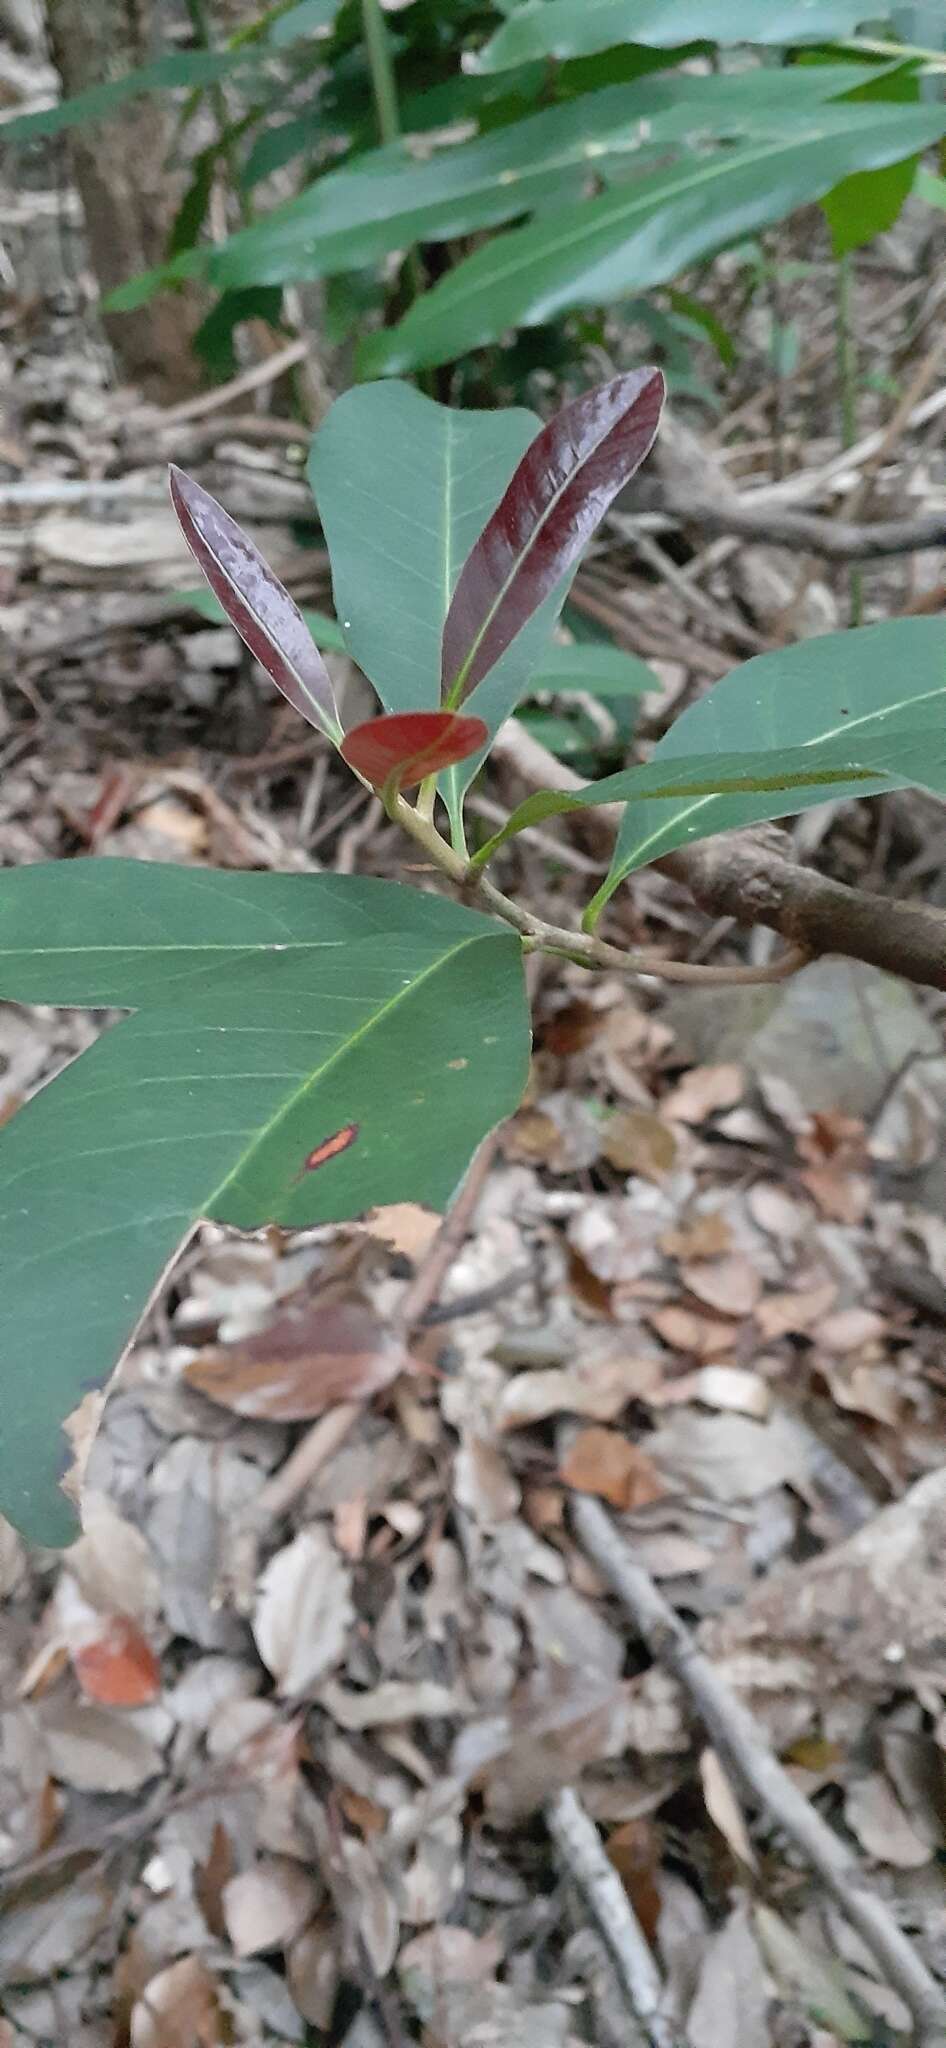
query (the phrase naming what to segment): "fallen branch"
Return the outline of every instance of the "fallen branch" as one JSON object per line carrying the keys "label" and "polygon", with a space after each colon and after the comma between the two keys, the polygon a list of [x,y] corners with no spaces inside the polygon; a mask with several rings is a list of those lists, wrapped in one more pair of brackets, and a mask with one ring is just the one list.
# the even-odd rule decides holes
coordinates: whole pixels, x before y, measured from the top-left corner
{"label": "fallen branch", "polygon": [[830,560],[849,561],[883,558],[946,545],[946,510],[917,516],[861,523],[770,505],[745,503],[737,494],[713,500],[662,493],[646,500],[648,509],[663,511],[681,525],[694,525],[710,536],[731,535],[766,544],[816,553]]}
{"label": "fallen branch", "polygon": [[681,2036],[662,2008],[664,1990],[654,1957],[619,1876],[604,1851],[597,1828],[572,1789],[561,1790],[545,1806],[544,1819],[562,1863],[578,1889],[607,1950],[630,2014],[639,2024],[651,2048],[681,2048]]}
{"label": "fallen branch", "polygon": [[[946,989],[946,913],[925,904],[895,902],[881,895],[848,887],[786,858],[782,838],[771,828],[723,834],[665,856],[657,866],[687,887],[697,904],[712,916],[732,916],[743,924],[760,924],[779,933],[790,945],[812,956],[833,953],[862,960],[918,984]],[[493,757],[506,761],[530,788],[550,788],[569,791],[581,786],[581,779],[512,719],[498,734]],[[582,828],[593,842],[611,847],[621,807],[604,806],[581,812]]]}
{"label": "fallen branch", "polygon": [[690,1700],[724,1765],[767,1815],[794,1842],[913,2015],[918,2041],[926,2048],[941,2048],[946,2034],[946,1997],[883,1902],[869,1884],[856,1855],[825,1823],[772,1754],[755,1719],[709,1661],[646,1570],[637,1563],[628,1544],[601,1503],[590,1496],[571,1495],[572,1523],[585,1552],[612,1588],[655,1659],[673,1674]]}

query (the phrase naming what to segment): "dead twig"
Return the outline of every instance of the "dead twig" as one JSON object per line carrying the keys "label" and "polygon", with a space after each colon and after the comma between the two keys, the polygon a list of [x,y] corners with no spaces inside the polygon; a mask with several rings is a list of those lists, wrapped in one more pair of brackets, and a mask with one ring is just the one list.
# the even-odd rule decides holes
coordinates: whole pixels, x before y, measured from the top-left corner
{"label": "dead twig", "polygon": [[555,1795],[545,1804],[544,1819],[561,1861],[578,1890],[609,1954],[626,2004],[652,2048],[682,2048],[682,2037],[662,2009],[664,1990],[653,1954],[620,1878],[605,1854],[598,1831],[575,1792],[568,1787]]}
{"label": "dead twig", "polygon": [[[228,382],[181,404],[159,412],[149,409],[145,421],[149,428],[165,427],[203,417],[226,406],[234,399],[271,384],[287,371],[304,360],[309,351],[309,342],[297,338],[264,360],[241,372]],[[307,430],[301,426],[297,431],[297,438],[304,438]]]}
{"label": "dead twig", "polygon": [[735,494],[714,500],[665,494],[652,502],[681,524],[698,526],[703,532],[715,535],[733,535],[752,541],[819,554],[828,559],[845,561],[884,558],[946,545],[946,510],[905,518],[860,523],[781,507],[767,503],[751,503]]}
{"label": "dead twig", "polygon": [[585,1552],[611,1587],[655,1659],[673,1674],[690,1700],[725,1767],[797,1847],[913,2014],[918,2041],[928,2048],[941,2048],[946,2035],[946,1997],[877,1893],[871,1887],[853,1851],[825,1823],[772,1754],[755,1719],[704,1654],[646,1570],[636,1562],[629,1545],[602,1504],[588,1495],[571,1495],[572,1524]]}

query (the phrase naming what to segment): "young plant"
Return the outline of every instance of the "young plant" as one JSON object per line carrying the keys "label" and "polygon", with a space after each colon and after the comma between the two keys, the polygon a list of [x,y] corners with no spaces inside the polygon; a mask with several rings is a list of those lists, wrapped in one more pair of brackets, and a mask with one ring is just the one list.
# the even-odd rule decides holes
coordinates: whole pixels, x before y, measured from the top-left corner
{"label": "young plant", "polygon": [[[464,832],[464,797],[500,726],[541,678],[560,670],[550,633],[585,542],[653,443],[664,393],[660,372],[642,368],[584,394],[544,426],[527,413],[454,413],[397,382],[352,389],[331,411],[313,444],[309,470],[329,548],[343,642],[378,692],[379,714],[344,731],[329,674],[294,604],[237,525],[198,484],[173,470],[171,495],[188,542],[220,605],[284,695],[380,799],[462,901],[430,889],[350,876],[220,872],[109,859],[40,864],[0,874],[0,991],[11,1000],[129,1011],[0,1131],[0,1332],[10,1383],[0,1434],[0,1507],[35,1540],[66,1539],[72,1512],[56,1481],[65,1460],[61,1418],[110,1371],[179,1245],[202,1217],[240,1228],[313,1225],[405,1198],[445,1205],[484,1133],[518,1105],[530,1052],[522,953],[535,948],[626,971],[656,965],[650,955],[626,956],[591,933],[604,904],[626,876],[676,845],[837,796],[864,795],[910,781],[946,794],[946,624],[933,618],[893,622],[763,655],[735,671],[679,719],[648,760],[563,795],[535,794],[470,858]],[[585,932],[557,927],[495,886],[486,868],[506,840],[538,817],[601,802],[625,806],[608,876],[585,913]],[[600,649],[572,647],[565,658],[572,686],[600,668]]]}

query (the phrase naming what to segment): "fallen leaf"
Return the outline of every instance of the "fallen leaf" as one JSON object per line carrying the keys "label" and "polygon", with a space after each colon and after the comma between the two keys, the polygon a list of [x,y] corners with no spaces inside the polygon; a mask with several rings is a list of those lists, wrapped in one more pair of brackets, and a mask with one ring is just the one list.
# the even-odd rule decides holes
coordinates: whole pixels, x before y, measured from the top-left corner
{"label": "fallen leaf", "polygon": [[88,1868],[77,1873],[74,1867],[66,1876],[35,1877],[7,1891],[0,1916],[0,1981],[4,1983],[42,1983],[83,1956],[115,1911],[115,1902],[100,1869]]}
{"label": "fallen leaf", "polygon": [[818,1322],[817,1336],[819,1347],[838,1354],[844,1354],[868,1345],[874,1345],[886,1335],[886,1324],[883,1317],[875,1311],[857,1307],[837,1312]]}
{"label": "fallen leaf", "polygon": [[773,1293],[759,1302],[755,1311],[755,1320],[765,1340],[769,1342],[787,1334],[805,1334],[825,1317],[837,1298],[837,1284],[830,1281],[808,1289]]}
{"label": "fallen leaf", "polygon": [[741,2048],[768,2048],[773,2038],[769,2020],[769,1993],[765,1970],[745,1904],[738,1905],[720,1932],[713,1937],[702,1961],[696,1991],[687,2021],[688,2048],[721,2048],[722,2043],[738,2042]]}
{"label": "fallen leaf", "polygon": [[652,1461],[644,1451],[618,1432],[601,1427],[591,1427],[578,1433],[560,1463],[560,1474],[565,1483],[579,1491],[597,1495],[621,1510],[640,1507],[661,1497],[667,1489]]}
{"label": "fallen leaf", "polygon": [[131,2048],[214,2048],[223,2038],[221,2031],[222,2017],[216,1981],[207,1966],[199,1956],[191,1954],[179,1958],[150,1979],[133,2007],[130,2030]]}
{"label": "fallen leaf", "polygon": [[718,1110],[734,1108],[742,1097],[746,1083],[745,1071],[733,1062],[713,1066],[696,1067],[690,1070],[663,1099],[661,1105],[662,1114],[670,1119],[692,1125],[699,1125]]}
{"label": "fallen leaf", "polygon": [[619,1874],[647,1940],[653,1945],[656,1939],[661,1909],[661,1900],[658,1888],[662,1842],[661,1832],[652,1821],[644,1818],[635,1818],[614,1828],[609,1834],[605,1845],[608,1859]]}
{"label": "fallen leaf", "polygon": [[607,1161],[619,1171],[661,1181],[672,1169],[676,1160],[677,1142],[673,1132],[656,1112],[627,1107],[610,1118],[604,1127],[601,1140],[601,1149]]}
{"label": "fallen leaf", "polygon": [[667,1256],[685,1260],[699,1260],[716,1258],[730,1251],[732,1234],[730,1227],[721,1209],[701,1212],[687,1219],[679,1226],[667,1231],[660,1239],[660,1248]]}
{"label": "fallen leaf", "polygon": [[403,1256],[415,1261],[423,1257],[430,1248],[444,1219],[435,1211],[412,1202],[404,1202],[369,1209],[359,1226],[370,1236],[378,1239]]}
{"label": "fallen leaf", "polygon": [[886,1776],[877,1771],[859,1779],[848,1788],[845,1797],[845,1820],[869,1856],[879,1862],[902,1869],[917,1869],[930,1862],[933,1852],[928,1841],[922,1839],[915,1831]]}
{"label": "fallen leaf", "polygon": [[337,1928],[330,1922],[317,1921],[305,1929],[291,1944],[286,1955],[287,1980],[295,2004],[303,2019],[315,2028],[327,2033],[331,2027],[341,1966]]}
{"label": "fallen leaf", "polygon": [[204,1861],[196,1863],[194,1867],[194,1893],[210,1933],[221,1940],[225,1933],[225,1919],[223,1907],[223,1892],[233,1873],[234,1857],[233,1846],[228,1831],[220,1820],[214,1822],[208,1853]]}
{"label": "fallen leaf", "polygon": [[771,1389],[758,1374],[741,1368],[720,1365],[704,1367],[663,1383],[647,1397],[648,1405],[661,1408],[696,1402],[719,1411],[739,1413],[764,1421],[771,1408]]}
{"label": "fallen leaf", "polygon": [[233,1344],[204,1351],[185,1368],[184,1380],[218,1404],[244,1416],[275,1421],[311,1420],[339,1402],[366,1400],[392,1382],[408,1363],[404,1345],[368,1308],[355,1302],[313,1300],[309,1297],[295,1303],[266,1328]]}
{"label": "fallen leaf", "polygon": [[303,1694],[341,1660],[353,1615],[350,1572],[321,1526],[303,1529],[292,1543],[273,1555],[263,1574],[252,1628],[261,1658],[284,1695],[292,1697]]}
{"label": "fallen leaf", "polygon": [[691,1262],[681,1269],[681,1276],[690,1293],[699,1301],[722,1314],[732,1317],[750,1315],[762,1294],[762,1279],[749,1259],[738,1253],[712,1261]]}
{"label": "fallen leaf", "polygon": [[662,1339],[671,1349],[698,1357],[712,1357],[733,1351],[737,1334],[735,1324],[703,1316],[678,1305],[671,1305],[648,1313],[647,1320]]}
{"label": "fallen leaf", "polygon": [[222,1903],[227,1934],[237,1956],[248,1957],[284,1947],[293,1942],[312,1918],[319,1901],[319,1889],[313,1877],[297,1863],[287,1858],[274,1857],[261,1860],[252,1868],[230,1879],[223,1890]]}
{"label": "fallen leaf", "polygon": [[730,1779],[714,1749],[709,1746],[702,1751],[700,1758],[700,1774],[707,1811],[739,1862],[753,1872],[758,1868],[744,1816]]}
{"label": "fallen leaf", "polygon": [[810,1454],[809,1440],[793,1418],[778,1411],[764,1424],[736,1414],[709,1415],[688,1409],[669,1413],[648,1441],[648,1448],[657,1469],[684,1487],[722,1502],[754,1499],[778,1485],[804,1479]]}
{"label": "fallen leaf", "polygon": [[54,1777],[81,1791],[114,1793],[134,1791],[163,1770],[163,1759],[159,1749],[136,1723],[106,1707],[56,1698],[42,1702],[37,1710],[37,1718]]}
{"label": "fallen leaf", "polygon": [[161,1668],[155,1653],[137,1625],[126,1616],[100,1617],[101,1635],[72,1651],[72,1662],[80,1688],[86,1697],[106,1706],[132,1708],[143,1706],[153,1700],[161,1690]]}
{"label": "fallen leaf", "polygon": [[496,1426],[503,1431],[521,1427],[555,1414],[570,1413],[602,1421],[612,1420],[633,1400],[649,1396],[660,1381],[660,1360],[648,1355],[617,1356],[580,1356],[572,1367],[520,1373],[508,1382],[501,1394],[496,1415]]}

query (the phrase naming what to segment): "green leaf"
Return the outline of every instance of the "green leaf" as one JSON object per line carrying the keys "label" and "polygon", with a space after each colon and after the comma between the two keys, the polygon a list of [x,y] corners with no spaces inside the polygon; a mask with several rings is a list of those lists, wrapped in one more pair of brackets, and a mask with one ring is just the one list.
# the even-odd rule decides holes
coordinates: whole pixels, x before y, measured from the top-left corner
{"label": "green leaf", "polygon": [[946,211],[946,178],[938,176],[921,166],[917,174],[914,188],[917,196],[927,203]]}
{"label": "green leaf", "polygon": [[697,157],[672,170],[642,177],[496,238],[461,263],[416,303],[398,327],[367,338],[357,358],[362,375],[395,372],[448,361],[503,335],[510,326],[541,324],[579,306],[596,306],[666,281],[703,257],[766,226],[825,193],[851,172],[898,161],[946,133],[946,108],[837,104],[796,116],[792,138],[779,135]]}
{"label": "green leaf", "polygon": [[[863,245],[894,225],[912,188],[920,160],[915,153],[904,160],[875,170],[857,172],[837,185],[821,202],[830,230],[833,252],[838,258]],[[916,70],[902,66],[869,77],[850,97],[857,102],[893,102],[918,104],[922,85]]]}
{"label": "green leaf", "polygon": [[541,692],[581,692],[603,698],[638,696],[662,689],[659,677],[642,659],[615,646],[585,642],[552,646],[539,662],[530,679],[530,694]]}
{"label": "green leaf", "polygon": [[787,47],[848,35],[878,11],[866,0],[800,0],[544,0],[544,4],[518,6],[475,58],[478,71],[495,71],[541,58],[563,60],[586,55],[627,42],[673,49],[694,41],[712,41],[726,46],[743,42]]}
{"label": "green leaf", "polygon": [[[302,617],[317,646],[322,649],[345,652],[345,640],[336,620],[316,610],[300,607]],[[228,623],[227,616],[218,600],[208,588],[196,588],[173,593],[178,602],[187,602],[197,612],[213,623]]]}
{"label": "green leaf", "polygon": [[656,153],[693,135],[792,134],[799,114],[856,86],[863,75],[861,66],[838,64],[777,73],[760,69],[734,77],[653,76],[613,86],[552,107],[467,142],[439,148],[424,162],[417,162],[407,141],[369,152],[336,171],[322,175],[297,198],[207,253],[208,277],[219,288],[300,280],[347,270],[419,241],[440,241],[556,204],[556,193],[573,198],[576,178]]}
{"label": "green leaf", "polygon": [[[895,742],[898,727],[904,734],[931,725],[926,758],[911,762],[908,779],[946,794],[946,775],[939,746],[946,729],[946,621],[919,618],[890,621],[849,632],[821,637],[754,658],[723,679],[676,721],[654,750],[649,768],[670,771],[679,757],[743,747],[789,748],[807,744],[844,743],[853,759],[869,744]],[[625,812],[605,890],[609,895],[626,875],[679,846],[730,829],[810,807],[826,798],[823,787],[793,790],[790,803],[752,793],[698,798],[671,804],[634,804]],[[836,790],[831,794],[872,794],[870,785],[857,790]]]}
{"label": "green leaf", "polygon": [[57,133],[109,115],[129,100],[150,92],[186,87],[202,87],[216,82],[242,67],[259,63],[259,50],[242,48],[237,50],[217,51],[199,50],[168,54],[117,79],[97,85],[56,106],[13,118],[0,127],[0,139],[20,141]]}
{"label": "green leaf", "polygon": [[[395,884],[349,877],[225,873],[128,862],[79,860],[0,873],[0,990],[15,1001],[135,1008],[0,1131],[0,1321],[8,1378],[0,1439],[0,1505],[34,1541],[57,1542],[70,1535],[71,1513],[55,1482],[64,1462],[59,1424],[88,1388],[106,1376],[176,1245],[201,1216],[250,1230],[272,1219],[291,1227],[348,1217],[370,1205],[411,1198],[440,1208],[448,1201],[480,1137],[517,1104],[527,1072],[528,1028],[518,938],[478,912]],[[310,1159],[330,1137],[338,1142],[325,1164]]]}
{"label": "green leaf", "polygon": [[[440,650],[444,622],[459,570],[541,422],[522,408],[497,412],[455,411],[435,403],[405,383],[381,383],[351,389],[335,403],[313,440],[307,469],[331,555],[335,607],[349,652],[374,685],[388,711],[434,709],[440,706]],[[514,660],[517,642],[500,667]]]}

